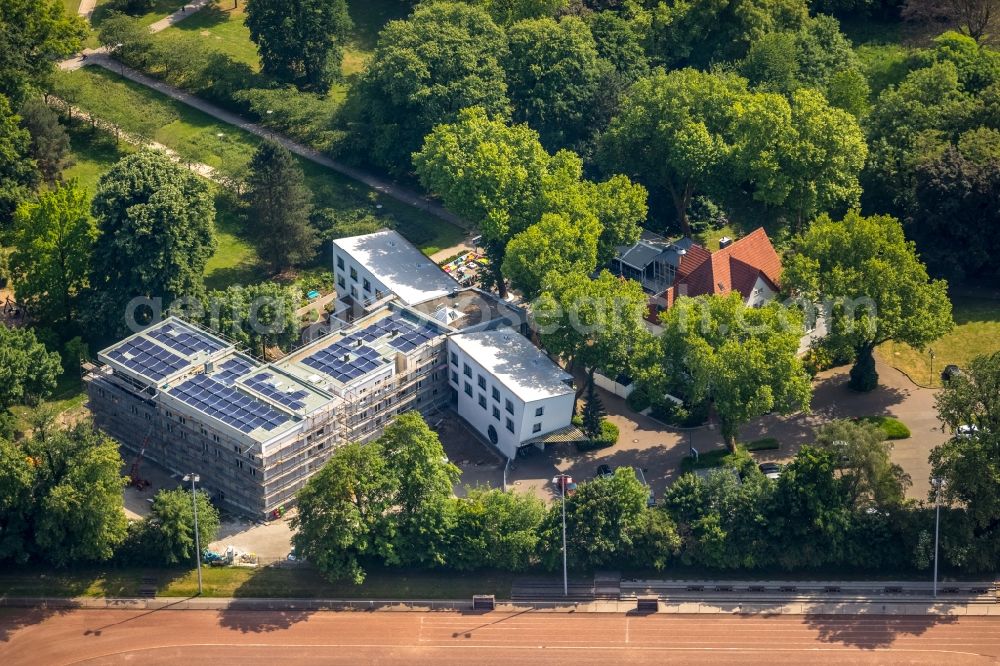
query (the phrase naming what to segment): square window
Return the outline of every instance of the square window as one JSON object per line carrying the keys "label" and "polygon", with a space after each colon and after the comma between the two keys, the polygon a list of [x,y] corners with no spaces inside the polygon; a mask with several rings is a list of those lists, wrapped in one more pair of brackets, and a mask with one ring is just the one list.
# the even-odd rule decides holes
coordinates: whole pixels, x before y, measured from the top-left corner
{"label": "square window", "polygon": [[492,389],[492,399],[498,402],[500,401],[500,394],[499,389],[495,386],[493,386]]}
{"label": "square window", "polygon": [[350,276],[352,280],[357,281],[358,277],[358,275],[357,271],[355,267],[351,267],[350,270]]}
{"label": "square window", "polygon": [[501,415],[500,411],[498,407],[494,406],[492,409],[493,417],[498,421],[500,420],[501,416]]}
{"label": "square window", "polygon": [[483,375],[478,375],[477,382],[478,380],[478,385],[480,389],[485,390],[486,388],[486,382],[485,377],[481,376]]}
{"label": "square window", "polygon": [[470,368],[469,364],[465,363],[464,366],[463,370],[463,374],[467,377],[472,377],[471,366]]}
{"label": "square window", "polygon": [[343,270],[345,267],[344,261],[342,257],[338,255],[336,260],[337,266],[339,269]]}
{"label": "square window", "polygon": [[487,407],[486,395],[480,394],[478,398],[478,400],[479,406],[485,410]]}
{"label": "square window", "polygon": [[356,287],[352,286],[350,289],[351,296],[354,298],[358,298],[358,292]]}
{"label": "square window", "polygon": [[515,432],[513,420],[507,417],[506,422],[506,429],[512,433],[514,433]]}
{"label": "square window", "polygon": [[455,352],[451,352],[450,355],[450,361],[452,365],[458,366],[458,360],[457,355]]}
{"label": "square window", "polygon": [[543,406],[536,408],[534,416],[539,417],[543,416],[544,412],[544,406]]}
{"label": "square window", "polygon": [[338,280],[338,285],[342,288],[346,287],[346,282],[343,276],[342,275],[338,275],[337,282]]}
{"label": "square window", "polygon": [[451,381],[455,383],[456,384],[458,384],[459,378],[458,379],[458,374],[456,371],[452,371],[451,374]]}
{"label": "square window", "polygon": [[469,396],[471,397],[473,394],[472,386],[469,382],[465,382],[464,389],[465,393]]}
{"label": "square window", "polygon": [[363,279],[363,288],[364,290],[369,292],[371,291],[371,287],[370,283],[368,279]]}
{"label": "square window", "polygon": [[533,426],[532,433],[536,433],[540,432],[542,427],[541,423],[535,423]]}
{"label": "square window", "polygon": [[513,414],[514,412],[514,407],[512,402],[510,399],[506,399],[505,402],[505,408],[508,413]]}

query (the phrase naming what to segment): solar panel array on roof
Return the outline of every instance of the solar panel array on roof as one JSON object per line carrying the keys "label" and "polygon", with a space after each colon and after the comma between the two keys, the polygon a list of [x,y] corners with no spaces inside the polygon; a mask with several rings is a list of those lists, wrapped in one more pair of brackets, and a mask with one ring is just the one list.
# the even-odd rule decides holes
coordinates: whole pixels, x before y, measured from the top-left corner
{"label": "solar panel array on roof", "polygon": [[248,361],[240,357],[236,356],[224,362],[219,368],[219,371],[212,375],[214,379],[228,386],[233,384],[237,378],[251,371],[255,366]]}
{"label": "solar panel array on roof", "polygon": [[278,388],[271,373],[264,372],[255,375],[246,380],[245,385],[249,388],[274,401],[295,410],[304,409],[305,403],[301,401],[308,396],[309,392],[302,390],[297,390],[289,392],[283,391]]}
{"label": "solar panel array on roof", "polygon": [[143,337],[137,337],[122,343],[107,353],[108,358],[120,363],[131,370],[145,377],[155,380],[159,380],[180,370],[190,365],[188,361],[155,343]]}
{"label": "solar panel array on roof", "polygon": [[199,374],[179,385],[170,393],[182,401],[198,410],[231,426],[244,433],[248,433],[258,428],[270,431],[289,420],[289,417],[256,398],[242,393],[204,374]]}
{"label": "solar panel array on roof", "polygon": [[224,345],[195,329],[173,323],[168,323],[147,333],[149,337],[164,345],[176,350],[187,356],[191,356],[199,352],[213,353],[225,348]]}
{"label": "solar panel array on roof", "polygon": [[358,336],[366,342],[370,342],[386,335],[393,335],[388,342],[391,347],[405,353],[410,351],[425,342],[435,337],[439,334],[432,328],[412,322],[400,316],[396,315],[384,319],[363,330],[348,337]]}
{"label": "solar panel array on roof", "polygon": [[303,359],[302,364],[320,371],[341,382],[346,382],[361,376],[380,367],[384,362],[380,355],[373,349],[363,344],[363,339],[353,336],[344,339]]}

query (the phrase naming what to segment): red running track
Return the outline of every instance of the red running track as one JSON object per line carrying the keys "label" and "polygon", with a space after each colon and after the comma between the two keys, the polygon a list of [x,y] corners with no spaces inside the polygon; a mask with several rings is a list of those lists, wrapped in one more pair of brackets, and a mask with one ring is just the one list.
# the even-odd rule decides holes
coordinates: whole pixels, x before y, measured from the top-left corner
{"label": "red running track", "polygon": [[453,612],[329,612],[42,610],[0,609],[0,663],[4,666],[86,664],[225,664],[283,666],[298,664],[460,665],[481,664],[606,666],[610,664],[648,665],[670,663],[853,664],[857,663],[960,664],[1000,663],[1000,617],[848,616],[620,615],[529,612],[476,614]]}

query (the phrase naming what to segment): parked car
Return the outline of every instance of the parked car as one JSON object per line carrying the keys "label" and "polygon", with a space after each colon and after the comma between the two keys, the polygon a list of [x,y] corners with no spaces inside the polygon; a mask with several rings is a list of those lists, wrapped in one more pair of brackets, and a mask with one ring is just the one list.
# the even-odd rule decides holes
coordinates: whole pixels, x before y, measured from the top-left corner
{"label": "parked car", "polygon": [[613,471],[609,465],[605,464],[602,464],[597,467],[595,478],[607,478],[613,476]]}
{"label": "parked car", "polygon": [[956,377],[962,375],[962,372],[958,365],[948,364],[941,373],[942,382],[947,383]]}
{"label": "parked car", "polygon": [[767,462],[759,464],[758,468],[768,479],[777,480],[780,476],[782,467],[780,464],[773,462]]}
{"label": "parked car", "polygon": [[969,438],[977,434],[979,430],[977,426],[973,424],[959,425],[955,432],[957,437],[964,438]]}

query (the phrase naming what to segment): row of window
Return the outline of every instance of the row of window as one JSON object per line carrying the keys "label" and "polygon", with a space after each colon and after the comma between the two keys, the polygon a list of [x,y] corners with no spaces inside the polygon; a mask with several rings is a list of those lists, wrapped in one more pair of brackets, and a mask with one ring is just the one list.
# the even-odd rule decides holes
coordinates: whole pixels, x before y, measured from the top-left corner
{"label": "row of window", "polygon": [[[486,390],[486,379],[484,375],[477,373],[477,383],[479,388],[484,391]],[[491,394],[494,401],[500,402],[501,398],[499,389],[494,384],[491,388]],[[472,367],[467,363],[463,363],[462,371],[465,376],[472,379]],[[505,409],[509,414],[514,414],[514,404],[509,398],[505,400]],[[450,354],[450,362],[457,368],[459,364],[457,355],[453,350]],[[538,406],[535,411],[535,416],[540,417],[544,415],[544,406]],[[466,381],[465,387],[465,391],[471,398],[472,394],[472,386]],[[458,376],[457,371],[452,370],[451,375],[453,383],[458,384]],[[482,396],[481,400],[486,400]]]}

